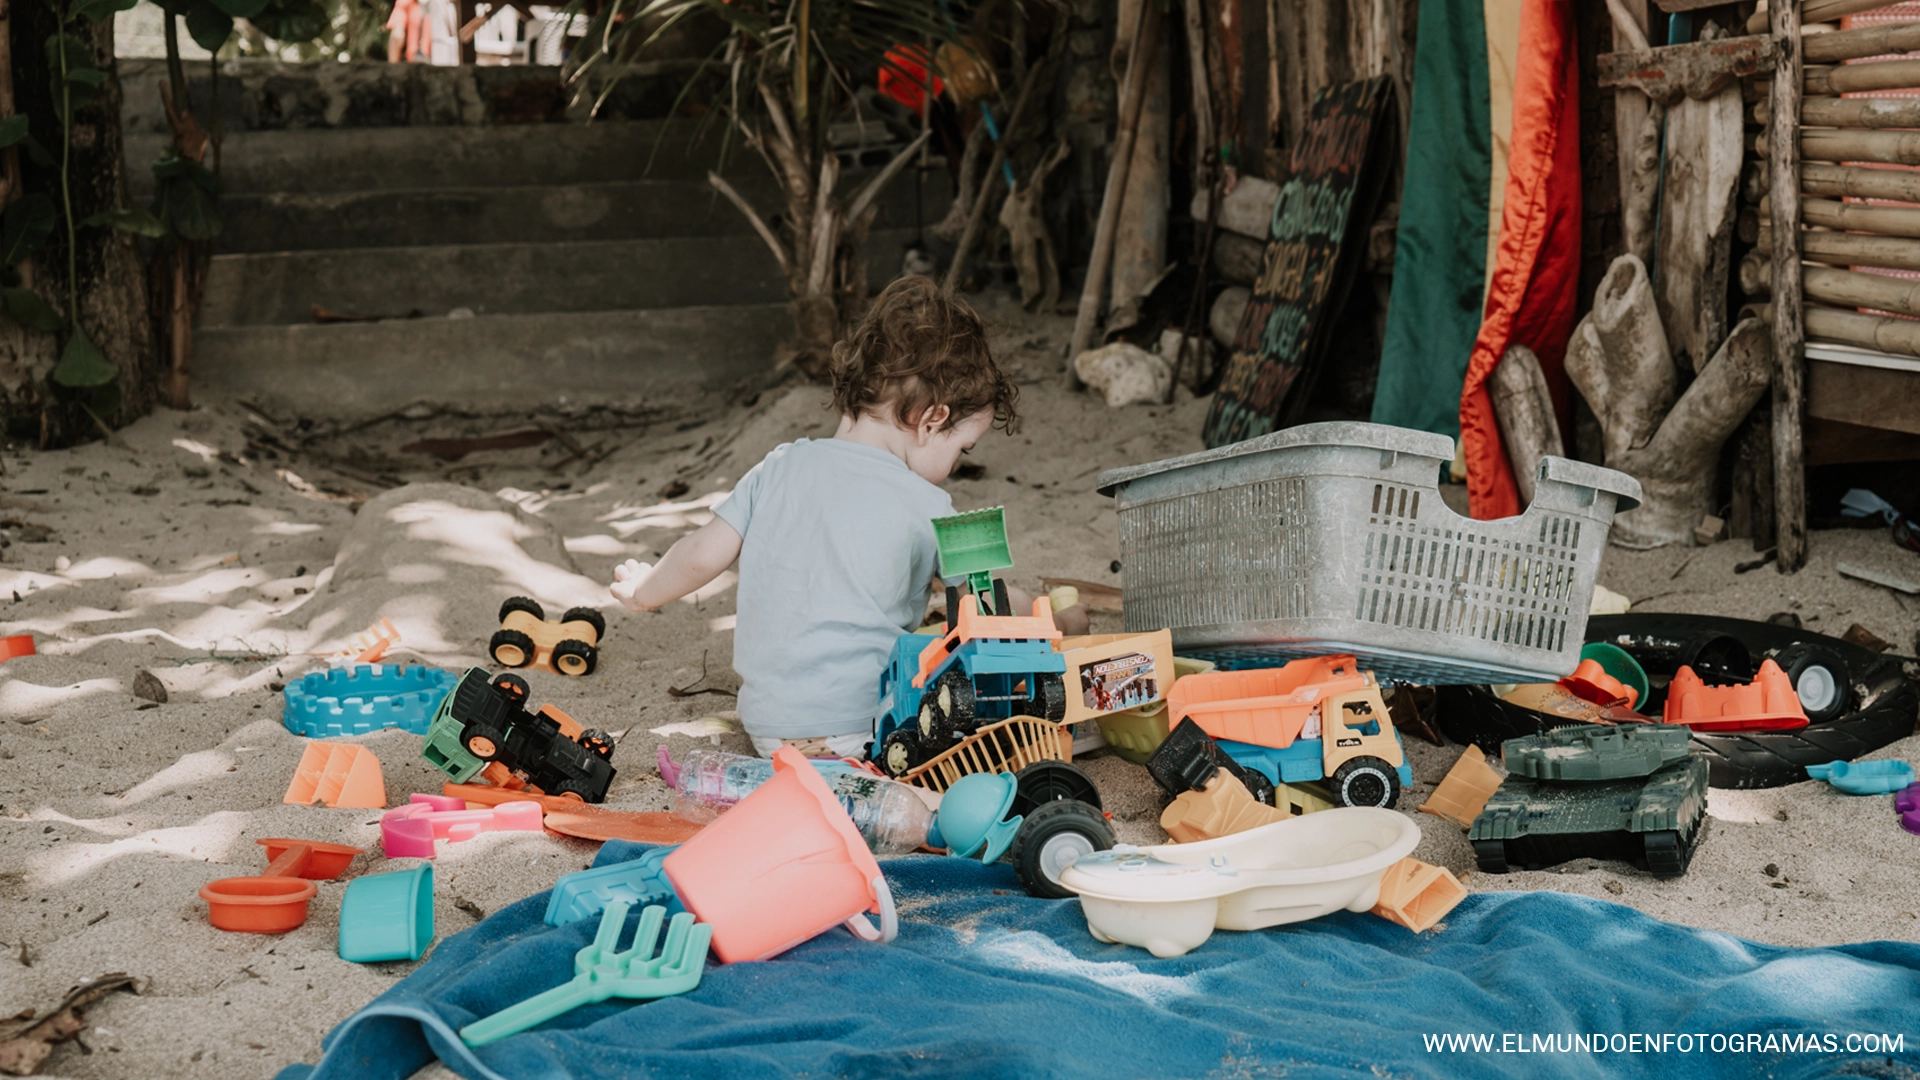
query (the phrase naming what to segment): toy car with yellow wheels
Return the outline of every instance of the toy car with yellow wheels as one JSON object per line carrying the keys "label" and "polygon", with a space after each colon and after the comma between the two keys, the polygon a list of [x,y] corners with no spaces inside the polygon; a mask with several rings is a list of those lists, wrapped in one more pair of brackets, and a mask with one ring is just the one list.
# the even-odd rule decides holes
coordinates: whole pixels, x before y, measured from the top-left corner
{"label": "toy car with yellow wheels", "polygon": [[533,666],[569,676],[584,676],[592,673],[597,666],[598,646],[605,632],[605,620],[598,610],[588,607],[576,607],[567,610],[558,621],[547,621],[542,605],[528,597],[511,597],[503,603],[499,615],[501,628],[493,634],[489,644],[489,654],[500,665],[510,668]]}

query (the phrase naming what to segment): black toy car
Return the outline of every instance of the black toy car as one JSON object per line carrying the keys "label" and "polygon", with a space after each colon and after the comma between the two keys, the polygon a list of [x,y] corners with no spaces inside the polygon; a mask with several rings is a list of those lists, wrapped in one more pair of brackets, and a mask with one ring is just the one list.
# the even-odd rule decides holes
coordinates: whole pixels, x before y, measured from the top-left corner
{"label": "black toy car", "polygon": [[483,668],[470,669],[448,697],[447,718],[459,724],[459,746],[480,762],[497,762],[547,795],[575,795],[588,802],[602,803],[615,773],[610,761],[614,740],[604,730],[584,728],[550,703],[531,713],[523,708],[530,692],[527,682],[514,674],[502,674],[490,680]]}

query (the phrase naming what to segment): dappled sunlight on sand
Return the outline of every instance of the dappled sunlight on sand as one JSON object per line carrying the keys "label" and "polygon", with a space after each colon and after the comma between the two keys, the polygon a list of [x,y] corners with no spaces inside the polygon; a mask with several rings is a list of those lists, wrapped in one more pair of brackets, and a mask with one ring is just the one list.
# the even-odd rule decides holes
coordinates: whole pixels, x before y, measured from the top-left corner
{"label": "dappled sunlight on sand", "polygon": [[48,710],[61,704],[96,695],[126,692],[120,679],[107,678],[91,679],[67,686],[55,687],[43,686],[15,678],[0,685],[0,715],[15,716]]}
{"label": "dappled sunlight on sand", "polygon": [[96,557],[72,564],[60,572],[60,576],[74,581],[101,580],[125,576],[150,576],[154,571],[149,567],[133,560],[111,557]]}
{"label": "dappled sunlight on sand", "polygon": [[731,487],[696,499],[682,502],[665,502],[643,507],[621,506],[609,513],[599,516],[596,520],[607,524],[623,539],[643,529],[655,528],[664,529],[689,528],[703,526],[713,519],[711,508],[721,504],[731,493]]}
{"label": "dappled sunlight on sand", "polygon": [[549,598],[558,606],[612,604],[602,584],[531,557],[518,542],[532,535],[509,511],[477,511],[435,499],[403,504],[390,511],[390,519],[406,526],[409,538],[440,544],[442,556],[452,563],[489,568],[498,574],[500,581],[527,595]]}
{"label": "dappled sunlight on sand", "polygon": [[222,811],[210,814],[187,826],[149,830],[102,844],[68,843],[28,860],[28,883],[35,888],[52,887],[98,869],[113,860],[126,855],[164,855],[201,862],[222,863],[231,856],[250,820],[249,813]]}
{"label": "dappled sunlight on sand", "polygon": [[271,521],[255,527],[252,531],[258,535],[269,535],[288,536],[303,535],[323,530],[324,526],[319,524],[281,521]]}
{"label": "dappled sunlight on sand", "polygon": [[233,753],[222,748],[188,753],[147,779],[120,794],[115,801],[125,804],[136,804],[183,787],[200,785],[224,775],[237,765],[237,760]]}
{"label": "dappled sunlight on sand", "polygon": [[167,585],[136,589],[128,597],[133,603],[211,603],[238,590],[262,583],[269,579],[265,571],[252,568],[233,568],[209,571],[184,581]]}

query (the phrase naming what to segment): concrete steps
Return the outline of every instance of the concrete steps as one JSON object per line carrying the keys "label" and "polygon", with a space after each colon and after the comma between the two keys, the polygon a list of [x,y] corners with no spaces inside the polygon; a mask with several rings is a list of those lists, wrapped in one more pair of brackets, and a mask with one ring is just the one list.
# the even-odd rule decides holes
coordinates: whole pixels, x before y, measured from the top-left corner
{"label": "concrete steps", "polygon": [[[195,375],[308,413],[392,409],[425,398],[523,407],[564,397],[646,397],[729,383],[770,366],[777,341],[791,335],[783,274],[743,216],[706,183],[708,170],[719,168],[768,220],[776,222],[782,199],[759,158],[738,148],[722,162],[720,130],[684,121],[637,120],[587,124],[463,125],[242,131],[225,140],[220,167],[225,227],[217,242],[198,323]],[[912,172],[895,179],[864,248],[871,280],[883,283],[897,274],[918,213],[929,224],[943,213],[950,197],[943,169],[916,191]],[[163,136],[129,136],[128,160],[151,159]],[[314,308],[375,321],[316,325]],[[842,190],[854,191],[865,171],[848,171]]]}

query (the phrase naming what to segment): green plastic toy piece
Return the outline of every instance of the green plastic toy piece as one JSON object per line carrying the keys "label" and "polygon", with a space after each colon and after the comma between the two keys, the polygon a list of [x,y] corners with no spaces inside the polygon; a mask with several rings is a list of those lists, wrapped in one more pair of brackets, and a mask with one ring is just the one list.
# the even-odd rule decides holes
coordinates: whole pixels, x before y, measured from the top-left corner
{"label": "green plastic toy piece", "polygon": [[1013,567],[1004,518],[1004,507],[992,507],[931,520],[936,536],[941,574],[949,578],[964,575],[968,578],[968,589],[984,601],[990,602],[992,594],[992,572]]}
{"label": "green plastic toy piece", "polygon": [[1681,725],[1636,724],[1632,725],[1578,725],[1505,741],[1501,750],[1504,763],[1510,774],[1548,781],[1590,781],[1613,780],[1647,776],[1667,766],[1689,759],[1691,730]]}
{"label": "green plastic toy piece", "polygon": [[645,906],[630,949],[623,952],[614,951],[630,905],[615,901],[604,908],[595,940],[576,954],[574,979],[462,1028],[458,1034],[470,1047],[484,1046],[533,1027],[576,1008],[613,998],[654,999],[690,992],[701,982],[712,929],[688,913],[674,914],[658,957],[651,955],[667,910],[661,906]]}
{"label": "green plastic toy piece", "polygon": [[445,774],[455,783],[466,783],[485,768],[485,763],[467,751],[461,737],[464,723],[451,715],[455,695],[450,692],[442,700],[428,728],[422,746],[422,757]]}

